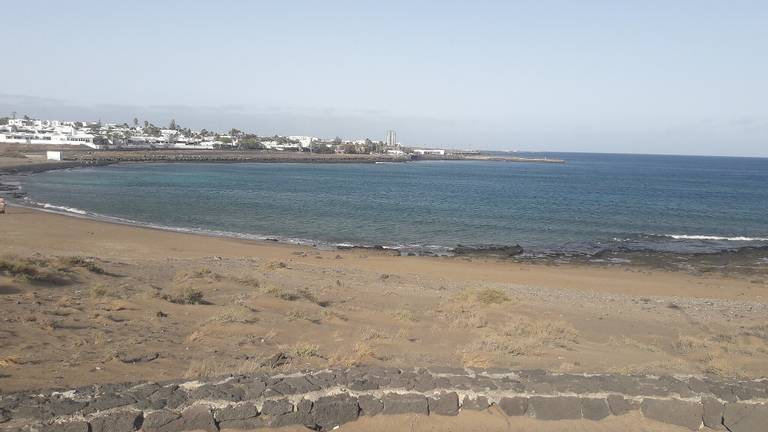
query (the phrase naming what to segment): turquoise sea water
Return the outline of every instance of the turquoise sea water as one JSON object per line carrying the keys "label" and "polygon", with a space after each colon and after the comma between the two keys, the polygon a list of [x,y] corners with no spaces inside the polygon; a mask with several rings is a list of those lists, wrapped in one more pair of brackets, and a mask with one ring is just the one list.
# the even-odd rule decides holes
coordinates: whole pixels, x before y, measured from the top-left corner
{"label": "turquoise sea water", "polygon": [[339,244],[380,245],[418,252],[444,252],[459,244],[475,246],[519,244],[531,252],[591,252],[613,248],[666,250],[683,252],[708,251],[754,245],[768,245],[768,159],[552,153],[546,156],[567,159],[567,164],[446,161],[378,164],[136,164],[46,172],[24,177],[21,182],[31,204],[100,217],[111,217],[134,223],[252,238],[270,238],[328,246]]}

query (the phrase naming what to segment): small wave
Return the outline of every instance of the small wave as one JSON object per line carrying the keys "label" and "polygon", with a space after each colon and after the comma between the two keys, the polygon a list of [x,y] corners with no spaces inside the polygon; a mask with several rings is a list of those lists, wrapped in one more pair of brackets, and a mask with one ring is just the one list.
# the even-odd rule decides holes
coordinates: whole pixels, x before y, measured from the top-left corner
{"label": "small wave", "polygon": [[700,240],[723,241],[768,241],[768,237],[750,237],[742,236],[728,237],[722,236],[700,235],[691,235],[673,234],[669,234],[665,236],[675,239],[682,240]]}
{"label": "small wave", "polygon": [[87,215],[86,211],[77,208],[62,206],[57,206],[52,204],[46,203],[36,203],[45,209],[61,211],[83,215]]}

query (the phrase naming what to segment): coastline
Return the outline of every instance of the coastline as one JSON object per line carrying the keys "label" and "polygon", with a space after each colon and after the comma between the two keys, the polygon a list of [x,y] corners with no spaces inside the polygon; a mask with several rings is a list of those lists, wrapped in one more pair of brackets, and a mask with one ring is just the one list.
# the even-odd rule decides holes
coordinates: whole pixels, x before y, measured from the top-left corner
{"label": "coastline", "polygon": [[[0,219],[0,269],[33,267],[43,276],[53,272],[57,277],[43,280],[16,278],[6,270],[0,270],[0,311],[5,318],[0,340],[6,348],[0,361],[0,387],[3,392],[57,386],[224,375],[241,371],[281,351],[293,359],[283,372],[334,366],[364,365],[395,367],[423,366],[532,368],[581,373],[707,373],[750,378],[768,375],[768,340],[761,331],[768,308],[768,279],[752,280],[721,273],[698,274],[617,266],[523,263],[484,257],[395,256],[378,250],[320,250],[307,246],[164,231],[69,216],[12,206]],[[201,301],[182,302],[175,297],[190,292],[200,296]],[[150,360],[129,363],[119,359],[145,356]],[[2,262],[21,263],[7,268]]]}
{"label": "coastline", "polygon": [[174,233],[197,235],[206,237],[298,246],[320,251],[350,251],[400,257],[419,257],[493,260],[501,262],[548,266],[555,265],[644,269],[688,273],[694,275],[714,272],[753,280],[768,279],[768,246],[738,246],[711,252],[695,252],[683,253],[658,250],[631,250],[620,248],[607,248],[592,252],[531,251],[518,245],[436,246],[408,247],[395,245],[357,244],[346,242],[337,243],[267,234],[251,234],[235,232],[177,227],[130,220],[112,216],[88,213],[82,210],[37,203],[12,200],[8,206],[94,221]]}

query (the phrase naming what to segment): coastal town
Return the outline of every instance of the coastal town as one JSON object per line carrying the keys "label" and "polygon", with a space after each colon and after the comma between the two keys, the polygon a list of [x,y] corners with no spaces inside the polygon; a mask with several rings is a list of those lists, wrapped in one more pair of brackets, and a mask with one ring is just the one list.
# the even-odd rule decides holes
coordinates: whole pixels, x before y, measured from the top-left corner
{"label": "coastal town", "polygon": [[401,156],[406,154],[427,155],[445,155],[449,153],[471,154],[477,152],[448,152],[444,149],[433,149],[405,147],[398,142],[396,132],[390,129],[383,140],[334,138],[326,139],[313,136],[282,135],[263,136],[233,128],[224,133],[204,129],[196,130],[180,126],[173,118],[165,128],[135,117],[131,123],[104,123],[100,121],[70,121],[34,119],[27,116],[17,119],[15,113],[8,117],[0,117],[0,143],[8,144],[85,147],[94,150],[149,150],[153,149],[200,150],[263,150],[292,152],[307,152],[325,154],[371,154]]}

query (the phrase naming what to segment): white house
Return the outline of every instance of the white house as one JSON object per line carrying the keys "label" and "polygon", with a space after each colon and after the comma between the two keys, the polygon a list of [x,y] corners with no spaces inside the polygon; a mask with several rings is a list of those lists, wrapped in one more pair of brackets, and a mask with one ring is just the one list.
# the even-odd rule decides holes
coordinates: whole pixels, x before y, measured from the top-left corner
{"label": "white house", "polygon": [[413,149],[413,153],[420,155],[445,155],[445,150],[443,149]]}

